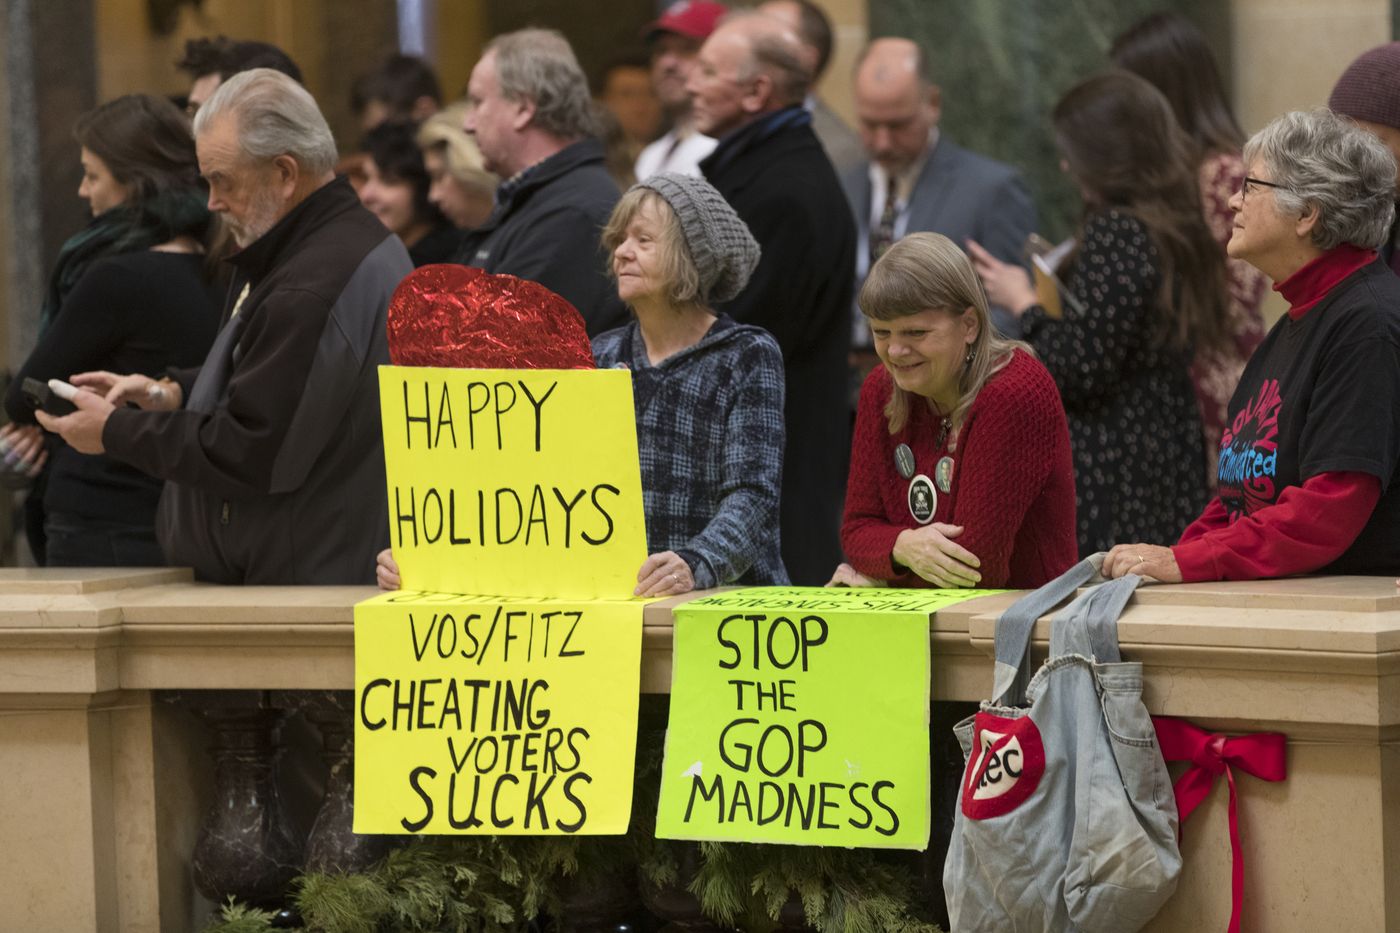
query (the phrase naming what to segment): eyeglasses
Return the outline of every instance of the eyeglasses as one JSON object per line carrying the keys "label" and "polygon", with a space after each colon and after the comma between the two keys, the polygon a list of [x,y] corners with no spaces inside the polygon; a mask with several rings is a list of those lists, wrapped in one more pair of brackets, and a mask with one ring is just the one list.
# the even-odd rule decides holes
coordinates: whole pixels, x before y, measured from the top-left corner
{"label": "eyeglasses", "polygon": [[1243,200],[1250,192],[1252,186],[1256,189],[1259,187],[1264,187],[1283,190],[1288,190],[1287,186],[1247,176],[1243,180],[1240,189],[1240,193]]}

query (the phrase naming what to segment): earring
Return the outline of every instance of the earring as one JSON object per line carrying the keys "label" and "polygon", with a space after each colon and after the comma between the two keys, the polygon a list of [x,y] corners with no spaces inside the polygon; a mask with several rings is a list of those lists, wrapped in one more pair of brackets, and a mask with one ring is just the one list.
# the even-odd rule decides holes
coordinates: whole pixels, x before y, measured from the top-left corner
{"label": "earring", "polygon": [[974,347],[969,344],[964,362],[965,367],[970,367],[974,362],[976,354]]}

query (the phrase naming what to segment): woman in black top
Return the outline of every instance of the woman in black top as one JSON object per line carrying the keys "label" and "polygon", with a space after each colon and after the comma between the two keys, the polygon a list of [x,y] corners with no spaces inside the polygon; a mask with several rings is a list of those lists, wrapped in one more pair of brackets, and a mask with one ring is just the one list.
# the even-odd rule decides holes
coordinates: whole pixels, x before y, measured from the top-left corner
{"label": "woman in black top", "polygon": [[[39,341],[6,393],[5,406],[12,423],[5,438],[21,453],[39,438],[33,412],[20,391],[24,378],[66,380],[83,371],[104,370],[160,375],[167,367],[201,364],[218,327],[218,302],[207,273],[207,249],[213,233],[188,122],[171,102],[149,95],[128,95],[101,106],[79,118],[75,130],[85,174],[78,193],[89,202],[94,220],[62,248],[42,307]],[[51,566],[163,565],[154,532],[154,515],[162,483],[108,457],[78,454],[56,436],[48,436],[43,500],[43,546],[35,556]]]}
{"label": "woman in black top", "polygon": [[1087,210],[1065,282],[1062,317],[1050,316],[1022,267],[1000,263],[975,244],[969,245],[992,302],[1012,310],[1022,321],[1024,339],[1036,350],[1059,386],[1069,423],[1076,472],[1078,537],[1081,556],[1106,549],[1121,540],[1156,540],[1174,534],[1197,514],[1208,497],[1199,408],[1188,370],[1195,349],[1218,346],[1226,335],[1224,259],[1201,215],[1195,171],[1188,144],[1162,94],[1140,77],[1119,70],[1091,77],[1070,90],[1055,107],[1053,121],[1064,167],[1081,191]]}
{"label": "woman in black top", "polygon": [[1230,202],[1236,218],[1228,252],[1266,274],[1289,306],[1249,361],[1232,400],[1217,457],[1218,494],[1174,544],[1125,543],[1111,550],[1102,567],[1105,575],[1139,574],[1170,582],[1274,578],[1304,573],[1390,575],[1400,571],[1400,282],[1377,252],[1386,245],[1395,213],[1396,163],[1385,144],[1350,120],[1326,109],[1281,115],[1252,138],[1243,149],[1247,174]]}

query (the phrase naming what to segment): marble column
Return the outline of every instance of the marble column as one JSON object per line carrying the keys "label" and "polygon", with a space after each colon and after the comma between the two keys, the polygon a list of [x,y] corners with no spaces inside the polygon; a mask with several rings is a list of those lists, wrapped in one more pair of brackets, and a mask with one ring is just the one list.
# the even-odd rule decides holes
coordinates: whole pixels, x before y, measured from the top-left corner
{"label": "marble column", "polygon": [[7,0],[0,26],[3,47],[4,135],[0,148],[4,155],[0,209],[7,217],[0,246],[4,255],[5,362],[12,367],[24,358],[33,342],[46,275],[64,241],[87,221],[85,207],[75,194],[82,175],[71,127],[78,115],[96,104],[95,49],[92,0]]}
{"label": "marble column", "polygon": [[[0,132],[0,370],[15,370],[33,346],[47,273],[63,241],[86,222],[84,204],[75,196],[81,172],[71,129],[75,117],[95,103],[93,4],[88,0],[7,0],[0,12]],[[12,529],[19,518],[11,495],[0,496],[0,558],[6,565],[14,562]]]}
{"label": "marble column", "polygon": [[1115,35],[1150,12],[1172,8],[1197,21],[1208,34],[1219,37],[1221,50],[1228,49],[1227,23],[1212,0],[1084,0],[1071,4],[1046,3],[1041,0],[1010,0],[1000,3],[967,3],[962,0],[870,0],[870,36],[906,36],[920,42],[929,53],[934,80],[943,90],[942,130],[958,144],[1021,168],[1039,206],[1041,231],[1054,240],[1069,235],[1077,224],[1081,205],[1070,181],[1060,171],[1048,116],[1059,96],[1077,81],[1107,66],[1107,51]]}

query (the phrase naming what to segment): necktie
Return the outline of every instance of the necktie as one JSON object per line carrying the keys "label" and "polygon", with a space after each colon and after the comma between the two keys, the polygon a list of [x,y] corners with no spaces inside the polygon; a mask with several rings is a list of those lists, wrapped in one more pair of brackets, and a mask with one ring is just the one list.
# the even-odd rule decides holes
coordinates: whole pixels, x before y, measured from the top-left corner
{"label": "necktie", "polygon": [[870,259],[872,266],[895,241],[894,231],[898,212],[897,197],[897,178],[891,174],[888,180],[886,196],[881,214],[870,235]]}

